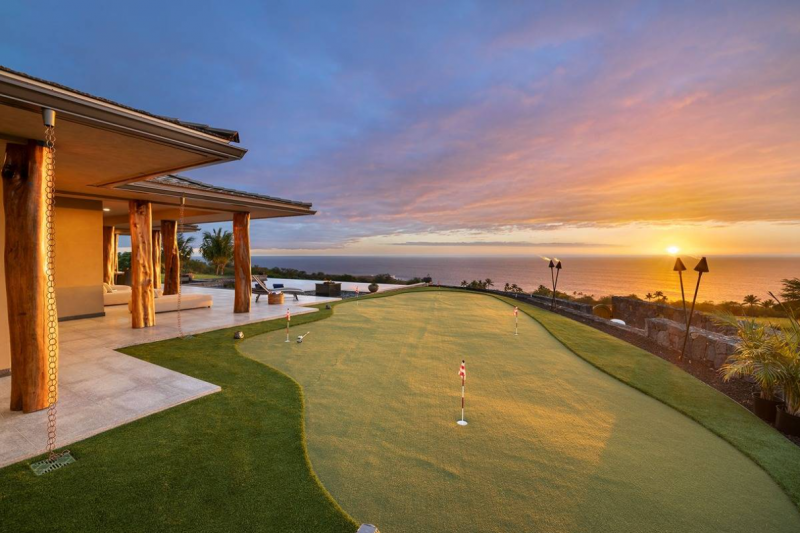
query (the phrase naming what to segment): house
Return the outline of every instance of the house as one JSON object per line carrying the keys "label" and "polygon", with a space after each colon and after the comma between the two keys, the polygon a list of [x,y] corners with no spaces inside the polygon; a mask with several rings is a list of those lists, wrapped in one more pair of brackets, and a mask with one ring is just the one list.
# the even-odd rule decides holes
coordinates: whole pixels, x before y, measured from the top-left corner
{"label": "house", "polygon": [[[157,115],[0,67],[0,150],[4,155],[0,217],[0,249],[5,250],[0,263],[0,376],[11,374],[11,409],[32,412],[47,407],[48,361],[58,351],[47,346],[57,339],[57,323],[49,329],[48,253],[54,253],[54,301],[59,321],[104,315],[104,283],[113,283],[118,234],[131,236],[131,328],[146,328],[156,325],[154,297],[157,288],[167,295],[178,293],[180,283],[177,238],[179,221],[188,226],[212,222],[234,221],[236,293],[232,313],[248,313],[251,307],[249,220],[315,214],[310,204],[212,186],[176,174],[189,169],[240,160],[246,154],[237,132]],[[54,193],[48,190],[50,151],[46,142],[54,134]],[[48,207],[52,198],[54,239],[49,247]],[[165,268],[164,288],[160,289],[160,256],[162,243]]]}

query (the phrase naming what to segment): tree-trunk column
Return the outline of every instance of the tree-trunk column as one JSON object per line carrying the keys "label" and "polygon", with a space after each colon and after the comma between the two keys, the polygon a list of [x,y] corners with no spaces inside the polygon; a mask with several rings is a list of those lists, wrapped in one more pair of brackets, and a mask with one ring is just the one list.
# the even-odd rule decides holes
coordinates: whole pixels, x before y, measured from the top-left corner
{"label": "tree-trunk column", "polygon": [[173,220],[161,220],[161,230],[163,242],[164,274],[164,295],[177,294],[180,290],[180,261],[177,238],[177,222]]}
{"label": "tree-trunk column", "polygon": [[155,325],[152,250],[152,229],[151,206],[150,202],[139,200],[129,200],[129,215],[131,239],[131,277],[132,289],[131,306],[132,328],[138,328],[151,327]]}
{"label": "tree-trunk column", "polygon": [[113,285],[115,282],[114,278],[116,261],[115,260],[115,230],[114,226],[103,226],[103,282]]}
{"label": "tree-trunk column", "polygon": [[114,275],[111,277],[116,281],[116,274],[119,270],[119,234],[115,233],[113,236],[113,267]]}
{"label": "tree-trunk column", "polygon": [[251,272],[250,239],[249,230],[250,214],[246,212],[236,212],[233,218],[234,248],[235,292],[234,309],[234,313],[246,313],[250,311],[252,286],[251,285]]}
{"label": "tree-trunk column", "polygon": [[153,230],[152,235],[152,253],[154,289],[159,290],[161,287],[161,234],[160,230]]}
{"label": "tree-trunk column", "polygon": [[[10,144],[6,146],[5,161],[2,171],[5,218],[5,277],[12,365],[10,407],[11,411],[33,412],[48,406],[48,364],[47,275],[46,252],[47,247],[45,149],[33,140],[28,145]],[[57,321],[53,326],[57,329]]]}

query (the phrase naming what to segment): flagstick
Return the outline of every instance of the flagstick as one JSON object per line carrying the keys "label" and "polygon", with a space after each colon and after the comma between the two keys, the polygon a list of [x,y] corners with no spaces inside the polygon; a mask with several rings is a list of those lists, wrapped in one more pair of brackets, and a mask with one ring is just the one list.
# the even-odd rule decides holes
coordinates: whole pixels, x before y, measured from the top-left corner
{"label": "flagstick", "polygon": [[515,336],[519,335],[518,334],[518,318],[516,314],[515,315]]}
{"label": "flagstick", "polygon": [[468,424],[464,419],[465,403],[465,377],[462,377],[462,394],[461,401],[462,399],[461,406],[461,420],[456,423],[459,425],[464,426]]}
{"label": "flagstick", "polygon": [[461,370],[459,374],[462,379],[461,414],[461,420],[457,421],[458,425],[464,426],[468,424],[464,418],[465,402],[465,379],[466,375],[465,370],[465,361],[462,360]]}
{"label": "flagstick", "polygon": [[287,308],[286,321],[286,338],[285,342],[288,343],[290,342],[289,335],[289,330],[290,316],[289,311]]}

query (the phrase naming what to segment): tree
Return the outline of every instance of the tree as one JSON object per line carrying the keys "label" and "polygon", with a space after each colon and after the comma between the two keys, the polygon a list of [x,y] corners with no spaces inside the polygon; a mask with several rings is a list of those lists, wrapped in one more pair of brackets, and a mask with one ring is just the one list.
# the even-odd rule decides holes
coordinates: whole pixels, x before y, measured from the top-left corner
{"label": "tree", "polygon": [[126,271],[130,269],[131,259],[131,252],[119,252],[118,255],[118,271]]}
{"label": "tree", "polygon": [[782,299],[791,304],[795,304],[800,303],[800,278],[795,278],[791,279],[782,279],[783,288],[781,294]]}
{"label": "tree", "polygon": [[505,292],[509,292],[511,288],[510,284],[507,282],[506,282],[503,289]]}
{"label": "tree", "polygon": [[652,300],[654,296],[653,295],[652,293],[648,292],[645,297],[646,298],[648,302]]}
{"label": "tree", "polygon": [[762,301],[760,305],[765,309],[769,310],[773,308],[775,304],[774,303],[771,299],[767,299]]}
{"label": "tree", "polygon": [[652,296],[653,297],[658,300],[663,302],[667,300],[667,298],[663,292],[663,291],[658,290],[660,291],[655,291]]}
{"label": "tree", "polygon": [[462,280],[461,285],[462,287],[466,287],[468,286],[468,282],[466,280]]}
{"label": "tree", "polygon": [[192,244],[195,242],[195,238],[193,236],[185,237],[183,233],[179,233],[177,239],[177,244],[180,261],[182,263],[188,263],[193,253],[193,248]]}
{"label": "tree", "polygon": [[493,283],[491,279],[490,278],[486,278],[483,283],[484,283],[483,289],[484,288],[492,287],[493,285]]}
{"label": "tree", "polygon": [[755,295],[751,294],[749,294],[744,297],[743,302],[745,304],[749,306],[751,310],[756,305],[761,301],[761,299]]}
{"label": "tree", "polygon": [[233,256],[233,236],[231,232],[219,228],[209,232],[203,232],[203,239],[200,248],[200,253],[204,259],[215,266],[215,272],[218,276],[224,273],[224,269]]}

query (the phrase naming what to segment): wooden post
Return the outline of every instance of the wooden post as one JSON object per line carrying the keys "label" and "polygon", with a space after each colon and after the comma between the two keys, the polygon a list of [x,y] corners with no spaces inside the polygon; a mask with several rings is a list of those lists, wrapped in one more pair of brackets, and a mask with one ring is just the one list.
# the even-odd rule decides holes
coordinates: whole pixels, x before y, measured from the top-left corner
{"label": "wooden post", "polygon": [[177,238],[177,222],[173,220],[161,220],[161,230],[163,242],[164,274],[164,295],[177,294],[180,290],[180,261]]}
{"label": "wooden post", "polygon": [[249,231],[250,213],[244,212],[236,212],[233,218],[234,250],[235,292],[234,309],[234,313],[247,313],[250,311],[252,287],[251,274],[250,240]]}
{"label": "wooden post", "polygon": [[132,328],[138,328],[151,327],[155,325],[152,250],[152,229],[151,206],[150,202],[139,200],[129,200],[129,216],[131,239],[131,283],[132,287],[131,306]]}
{"label": "wooden post", "polygon": [[113,266],[114,274],[113,278],[116,284],[116,274],[119,270],[119,234],[115,233],[113,237]]}
{"label": "wooden post", "polygon": [[154,289],[159,290],[161,287],[161,234],[160,230],[152,230],[152,252],[153,271]]}
{"label": "wooden post", "polygon": [[114,226],[103,226],[103,282],[112,285],[115,283],[114,277],[115,271],[115,230]]}
{"label": "wooden post", "polygon": [[[32,412],[48,407],[48,355],[47,276],[46,182],[45,149],[35,141],[30,141],[27,145],[7,144],[2,174],[5,217],[5,277],[12,365],[10,407],[12,411]],[[57,321],[52,327],[58,328]]]}

